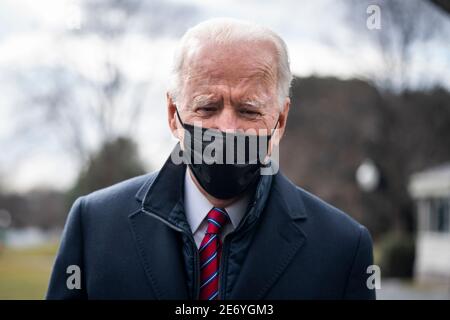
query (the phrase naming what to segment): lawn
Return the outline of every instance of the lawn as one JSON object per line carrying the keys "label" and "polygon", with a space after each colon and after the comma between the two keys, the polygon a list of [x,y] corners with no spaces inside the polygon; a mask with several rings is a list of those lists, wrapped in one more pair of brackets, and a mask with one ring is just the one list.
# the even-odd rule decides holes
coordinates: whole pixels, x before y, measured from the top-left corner
{"label": "lawn", "polygon": [[0,253],[0,299],[44,299],[54,259],[58,244],[52,243],[37,247],[22,249],[4,248]]}

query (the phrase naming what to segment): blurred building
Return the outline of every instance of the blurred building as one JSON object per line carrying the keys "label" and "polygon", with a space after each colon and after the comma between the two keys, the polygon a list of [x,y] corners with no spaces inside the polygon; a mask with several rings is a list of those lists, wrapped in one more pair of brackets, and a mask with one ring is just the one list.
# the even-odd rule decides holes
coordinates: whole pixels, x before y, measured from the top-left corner
{"label": "blurred building", "polygon": [[415,275],[418,280],[450,280],[450,162],[412,175],[409,186],[409,192],[416,202],[417,214],[417,233],[415,271]]}

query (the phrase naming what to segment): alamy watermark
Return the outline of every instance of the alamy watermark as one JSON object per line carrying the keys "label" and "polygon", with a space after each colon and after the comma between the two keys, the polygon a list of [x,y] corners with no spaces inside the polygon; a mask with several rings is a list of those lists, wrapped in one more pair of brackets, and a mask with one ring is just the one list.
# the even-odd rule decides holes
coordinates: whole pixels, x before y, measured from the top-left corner
{"label": "alamy watermark", "polygon": [[76,289],[79,290],[81,289],[81,270],[79,266],[77,265],[69,265],[66,270],[66,273],[69,274],[66,281],[66,285],[67,289],[72,290]]}
{"label": "alamy watermark", "polygon": [[[81,289],[81,268],[77,265],[69,265],[66,270],[66,273],[69,275],[66,280],[66,285],[67,289],[72,290],[76,289],[79,290]],[[381,268],[377,265],[369,265],[366,270],[366,273],[369,275],[366,281],[366,285],[369,290],[381,289]]]}
{"label": "alamy watermark", "polygon": [[261,175],[273,175],[277,173],[279,169],[279,145],[273,141],[279,140],[279,129],[270,130],[264,129],[249,129],[235,133],[224,132],[214,129],[202,129],[201,121],[194,124],[193,136],[189,131],[183,129],[179,129],[178,134],[183,137],[183,141],[187,141],[188,148],[184,147],[184,150],[179,150],[171,154],[171,159],[174,164],[199,164],[203,163],[210,164],[230,164],[235,165],[254,164],[258,163],[262,164],[260,172]]}
{"label": "alamy watermark", "polygon": [[376,289],[381,289],[381,270],[379,266],[377,265],[371,265],[367,267],[366,272],[366,273],[371,275],[367,278],[366,284],[367,288],[371,290]]}
{"label": "alamy watermark", "polygon": [[379,5],[372,4],[367,7],[366,12],[368,16],[366,20],[366,27],[370,30],[380,30],[382,26],[381,25],[381,9]]}

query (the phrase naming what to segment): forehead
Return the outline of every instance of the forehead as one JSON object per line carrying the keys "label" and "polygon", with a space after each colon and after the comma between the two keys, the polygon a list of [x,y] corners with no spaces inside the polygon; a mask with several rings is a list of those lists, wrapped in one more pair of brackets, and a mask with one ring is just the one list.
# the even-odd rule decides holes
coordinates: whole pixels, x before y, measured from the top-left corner
{"label": "forehead", "polygon": [[224,44],[216,43],[207,43],[199,45],[195,50],[190,51],[184,64],[185,85],[191,86],[228,85],[245,87],[260,86],[273,86],[276,82],[276,62],[275,49],[273,44],[267,41],[262,41],[246,42],[242,41],[238,42]]}

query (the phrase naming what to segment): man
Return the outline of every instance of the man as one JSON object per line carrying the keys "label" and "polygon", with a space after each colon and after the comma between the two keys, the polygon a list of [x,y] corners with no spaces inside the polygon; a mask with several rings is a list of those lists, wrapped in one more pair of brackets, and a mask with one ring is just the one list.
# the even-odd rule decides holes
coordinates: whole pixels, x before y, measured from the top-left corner
{"label": "man", "polygon": [[[160,171],[126,181],[78,199],[69,214],[47,294],[50,299],[82,298],[99,299],[375,299],[375,292],[367,287],[368,268],[372,263],[372,243],[368,230],[342,212],[293,184],[276,168],[276,150],[285,129],[290,105],[289,88],[292,77],[285,42],[273,32],[257,25],[231,19],[214,19],[199,24],[184,35],[175,57],[173,85],[167,95],[168,120],[171,131],[180,141]],[[220,161],[231,154],[232,162]],[[211,152],[210,144],[216,143],[215,151]],[[251,142],[259,142],[255,151]],[[243,154],[242,162],[235,161]]]}

